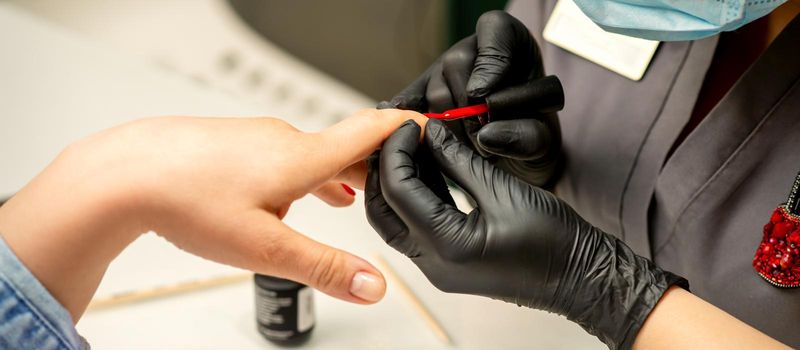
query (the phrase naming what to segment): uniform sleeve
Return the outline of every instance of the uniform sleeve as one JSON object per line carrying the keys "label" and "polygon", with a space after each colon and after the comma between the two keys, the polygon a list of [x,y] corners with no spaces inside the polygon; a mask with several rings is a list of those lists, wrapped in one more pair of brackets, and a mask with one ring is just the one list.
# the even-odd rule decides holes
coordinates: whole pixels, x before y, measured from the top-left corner
{"label": "uniform sleeve", "polygon": [[44,287],[21,262],[0,236],[0,349],[80,350],[90,348],[84,339],[79,336],[67,311]]}

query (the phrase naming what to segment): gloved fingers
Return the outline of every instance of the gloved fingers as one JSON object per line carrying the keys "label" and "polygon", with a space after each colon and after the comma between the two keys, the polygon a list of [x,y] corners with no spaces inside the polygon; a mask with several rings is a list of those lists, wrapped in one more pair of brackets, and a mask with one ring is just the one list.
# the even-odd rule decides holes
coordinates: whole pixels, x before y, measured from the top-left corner
{"label": "gloved fingers", "polygon": [[370,224],[384,241],[390,246],[399,252],[411,258],[417,257],[421,254],[420,250],[413,240],[409,236],[409,232],[408,228],[387,203],[381,191],[380,180],[380,166],[379,162],[380,152],[377,151],[367,159],[368,168],[368,172],[365,190],[365,204],[367,219]]}
{"label": "gloved fingers", "polygon": [[481,128],[477,135],[477,143],[479,147],[489,153],[513,159],[526,161],[539,159],[546,154],[552,142],[551,130],[546,124],[536,119],[517,119],[515,120],[507,120],[495,121],[488,124]]}
{"label": "gloved fingers", "polygon": [[385,109],[390,109],[397,108],[397,107],[393,105],[391,101],[381,101],[376,105],[376,109],[380,110]]}
{"label": "gloved fingers", "polygon": [[336,181],[329,181],[312,192],[317,197],[333,207],[343,207],[351,205],[355,200],[355,192],[350,192],[354,190],[347,185]]}
{"label": "gloved fingers", "polygon": [[473,196],[480,207],[485,206],[490,206],[494,204],[492,199],[494,176],[498,175],[494,166],[474,152],[469,146],[457,140],[454,134],[450,131],[438,120],[430,120],[427,124],[424,139],[437,163],[445,175],[451,179]]}
{"label": "gloved fingers", "polygon": [[461,142],[468,142],[472,145],[474,150],[478,152],[482,157],[487,158],[491,156],[492,154],[483,149],[479,146],[478,139],[478,134],[483,127],[478,118],[479,117],[470,117],[468,118],[460,119],[464,133],[467,139]]}
{"label": "gloved fingers", "polygon": [[[485,13],[480,16],[476,25],[477,49],[477,54],[472,74],[467,85],[467,91],[472,98],[484,97],[496,89],[503,80],[513,78],[509,72],[513,69],[511,61],[516,61],[527,67],[531,64],[542,65],[539,63],[525,61],[539,58],[538,50],[527,28],[517,19],[505,12],[497,10]],[[536,52],[526,52],[531,50],[536,50]]]}
{"label": "gloved fingers", "polygon": [[473,35],[459,41],[443,54],[441,59],[442,65],[442,74],[452,96],[453,101],[457,107],[463,107],[469,105],[469,100],[466,89],[467,83],[471,74],[476,56],[476,37]]}
{"label": "gloved fingers", "polygon": [[432,68],[425,95],[428,105],[430,111],[439,113],[449,109],[455,108],[455,102],[443,74],[443,68],[441,64],[438,64],[432,67]]}
{"label": "gloved fingers", "polygon": [[409,226],[417,228],[411,231],[411,238],[423,245],[427,243],[441,245],[441,237],[450,237],[460,231],[466,216],[454,207],[443,200],[422,180],[418,166],[414,156],[419,145],[418,138],[422,128],[411,122],[403,125],[388,138],[381,151],[380,162],[380,186],[385,199],[397,215]]}
{"label": "gloved fingers", "polygon": [[[410,235],[426,252],[431,246],[438,256],[449,261],[462,261],[479,256],[486,242],[485,223],[480,210],[473,210],[468,216],[457,209],[444,180],[440,172],[436,150],[424,148],[419,150],[417,140],[420,130],[418,126],[402,125],[385,143],[381,153],[381,186],[387,202],[407,225],[414,228],[410,231]],[[454,140],[455,136],[438,120],[432,120]],[[468,150],[467,146],[457,141],[453,141]],[[486,162],[479,157],[474,156],[477,161]]]}
{"label": "gloved fingers", "polygon": [[547,185],[554,173],[558,171],[560,164],[557,157],[549,155],[535,161],[520,161],[509,158],[500,157],[494,164],[495,167],[502,169],[510,174],[514,175],[514,178],[534,186],[542,187]]}
{"label": "gloved fingers", "polygon": [[454,207],[456,206],[454,199],[451,195],[447,184],[430,150],[426,146],[418,149],[415,155],[414,160],[417,167],[420,180],[430,188],[433,193],[445,203]]}
{"label": "gloved fingers", "polygon": [[377,109],[383,109],[394,108],[408,110],[412,110],[420,112],[424,112],[428,110],[428,104],[425,98],[426,91],[431,74],[435,67],[439,66],[438,61],[424,71],[416,80],[415,80],[399,93],[393,97],[389,102],[383,101],[377,105]]}

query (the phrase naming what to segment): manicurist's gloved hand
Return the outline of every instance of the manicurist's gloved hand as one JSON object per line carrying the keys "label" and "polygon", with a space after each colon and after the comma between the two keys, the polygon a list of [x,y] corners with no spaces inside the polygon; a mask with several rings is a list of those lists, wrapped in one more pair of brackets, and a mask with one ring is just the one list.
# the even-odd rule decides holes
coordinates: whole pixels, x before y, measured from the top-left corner
{"label": "manicurist's gloved hand", "polygon": [[[539,49],[534,38],[520,21],[503,11],[493,11],[483,14],[478,20],[475,34],[456,43],[417,79],[389,101],[380,103],[378,107],[437,112],[483,102],[484,98],[504,88],[521,84],[545,76]],[[446,122],[462,141],[466,142],[483,156],[488,158],[498,166],[532,184],[539,186],[551,183],[558,175],[561,160],[559,123],[555,113],[542,114],[533,111],[519,115],[505,116],[482,127],[476,117]]]}
{"label": "manicurist's gloved hand", "polygon": [[[426,126],[423,145],[419,144],[420,127],[412,121],[406,122],[385,142],[379,156],[370,157],[366,191],[366,205],[369,222],[387,243],[410,258],[437,288],[447,292],[481,295],[563,315],[580,325],[613,348],[629,348],[646,318],[663,293],[673,284],[686,284],[685,280],[655,266],[648,260],[637,255],[621,241],[589,224],[566,204],[548,192],[526,183],[482,158],[462,142],[438,120],[430,120]],[[440,171],[475,198],[478,207],[467,215],[454,206]]]}

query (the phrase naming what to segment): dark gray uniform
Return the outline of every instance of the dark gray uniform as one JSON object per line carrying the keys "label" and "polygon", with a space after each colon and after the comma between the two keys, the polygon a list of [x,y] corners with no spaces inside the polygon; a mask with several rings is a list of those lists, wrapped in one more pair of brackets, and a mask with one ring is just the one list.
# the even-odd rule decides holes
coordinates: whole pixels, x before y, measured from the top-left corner
{"label": "dark gray uniform", "polygon": [[773,337],[795,347],[800,346],[800,289],[782,289],[771,285],[758,276],[750,264],[762,236],[762,228],[777,205],[785,201],[792,182],[800,167],[800,18],[796,18],[744,74],[720,102],[667,158],[670,149],[690,117],[717,44],[718,37],[689,42],[665,42],[660,45],[642,80],[634,82],[543,40],[541,34],[556,1],[513,1],[508,11],[524,22],[540,42],[547,74],[555,74],[562,80],[566,94],[566,104],[560,118],[567,163],[565,172],[555,191],[590,222],[608,232],[619,236],[640,254],[652,258],[659,266],[688,278],[694,293]]}

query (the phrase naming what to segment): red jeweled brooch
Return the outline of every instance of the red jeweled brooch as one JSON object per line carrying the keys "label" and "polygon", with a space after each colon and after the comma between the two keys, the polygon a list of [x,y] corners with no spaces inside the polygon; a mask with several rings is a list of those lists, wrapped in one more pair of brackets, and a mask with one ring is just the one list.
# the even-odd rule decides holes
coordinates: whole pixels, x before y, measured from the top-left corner
{"label": "red jeweled brooch", "polygon": [[773,213],[769,222],[763,228],[763,238],[754,257],[753,264],[756,271],[765,279],[772,284],[781,287],[796,287],[800,286],[800,253],[800,232],[798,228],[800,221],[796,216],[789,214],[784,206],[779,206]]}
{"label": "red jeweled brooch", "polygon": [[787,288],[800,287],[800,217],[797,213],[798,209],[798,191],[800,187],[800,172],[795,180],[787,202],[777,207],[772,214],[770,220],[763,228],[763,237],[753,258],[753,266],[760,276],[773,285]]}

